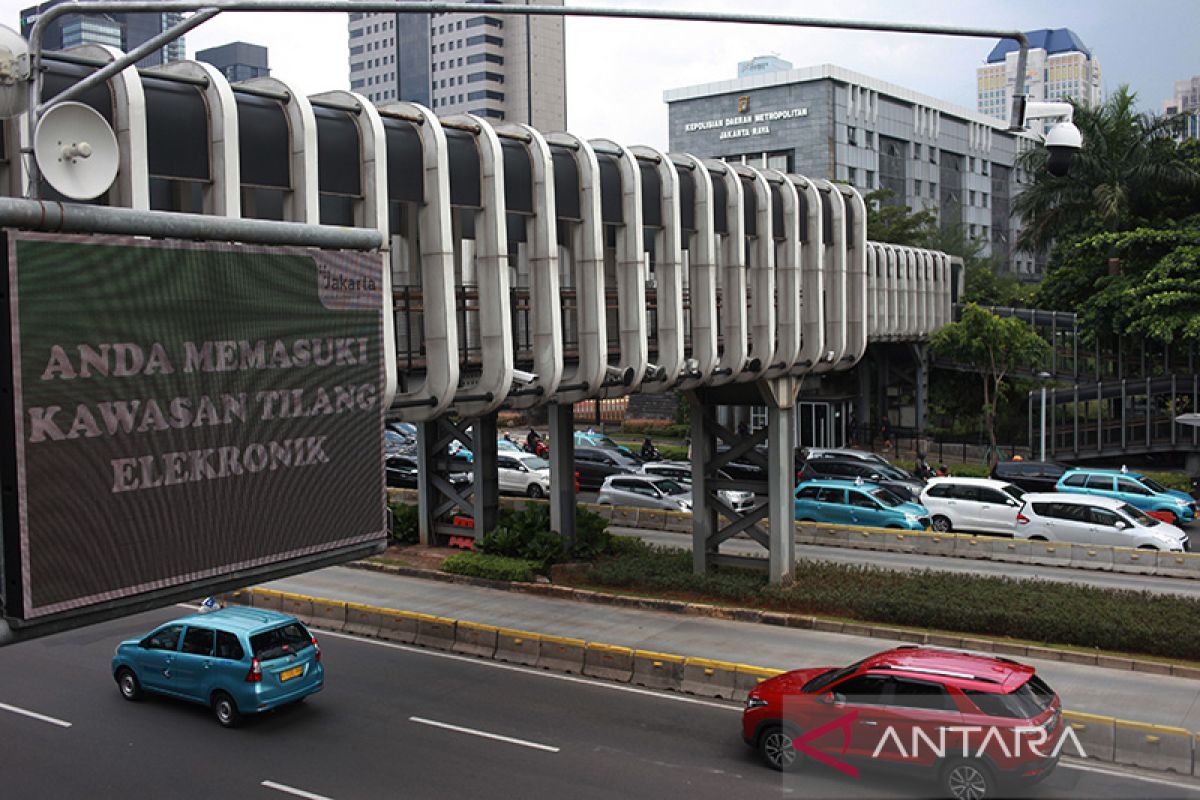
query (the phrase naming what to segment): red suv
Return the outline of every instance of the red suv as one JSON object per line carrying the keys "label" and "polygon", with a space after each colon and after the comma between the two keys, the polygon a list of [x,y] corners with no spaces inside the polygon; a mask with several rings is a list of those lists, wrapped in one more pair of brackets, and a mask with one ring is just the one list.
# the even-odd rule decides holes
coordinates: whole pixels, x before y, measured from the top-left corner
{"label": "red suv", "polygon": [[857,764],[913,767],[936,778],[947,795],[962,800],[996,797],[1001,782],[1033,784],[1050,774],[1056,765],[1064,736],[1060,699],[1028,666],[1006,659],[927,647],[905,646],[871,656],[848,667],[792,670],[762,683],[749,692],[743,717],[743,737],[775,769],[788,770],[806,760],[817,761],[857,777]]}

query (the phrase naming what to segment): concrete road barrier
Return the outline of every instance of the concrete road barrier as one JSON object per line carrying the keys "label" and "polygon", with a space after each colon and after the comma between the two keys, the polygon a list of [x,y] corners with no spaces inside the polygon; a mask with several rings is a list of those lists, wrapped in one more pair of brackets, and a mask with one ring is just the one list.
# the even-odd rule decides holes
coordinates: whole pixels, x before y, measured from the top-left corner
{"label": "concrete road barrier", "polygon": [[1027,562],[1032,551],[1031,544],[1028,540],[1009,538],[993,538],[990,543],[990,559],[998,561],[1008,561]]}
{"label": "concrete road barrier", "polygon": [[443,650],[452,650],[455,642],[455,636],[456,620],[449,618],[425,614],[417,614],[417,633],[415,643],[420,646]]}
{"label": "concrete road barrier", "polygon": [[635,508],[614,507],[610,518],[613,525],[617,527],[637,527],[639,509]]}
{"label": "concrete road barrier", "polygon": [[1200,578],[1200,554],[1190,553],[1159,552],[1156,559],[1156,574],[1173,577]]}
{"label": "concrete road barrier", "polygon": [[348,633],[379,638],[383,617],[378,608],[362,604],[346,602],[346,619],[344,630]]}
{"label": "concrete road barrier", "polygon": [[295,617],[307,624],[311,623],[313,614],[313,602],[312,598],[302,595],[286,592],[279,592],[281,612]]}
{"label": "concrete road barrier", "polygon": [[380,609],[379,637],[386,640],[410,644],[415,643],[417,632],[417,616],[410,612]]}
{"label": "concrete road barrier", "polygon": [[343,631],[346,625],[347,611],[345,602],[321,598],[310,598],[312,609],[310,621],[313,626],[327,630],[338,631]]}
{"label": "concrete road barrier", "polygon": [[591,677],[607,679],[622,682],[629,682],[632,676],[633,668],[633,652],[632,648],[595,643],[588,643],[585,652],[584,674]]}
{"label": "concrete road barrier", "polygon": [[847,531],[846,546],[858,549],[873,550],[884,550],[887,544],[884,532],[876,529],[858,528],[852,528]]}
{"label": "concrete road barrier", "polygon": [[1071,544],[1057,541],[1037,541],[1029,540],[1030,552],[1029,563],[1041,565],[1062,567],[1069,566],[1071,555]]}
{"label": "concrete road barrier", "polygon": [[256,608],[262,608],[282,612],[283,608],[283,593],[275,590],[255,588],[252,592],[252,605]]}
{"label": "concrete road barrier", "polygon": [[1113,571],[1119,572],[1142,573],[1153,571],[1156,567],[1159,553],[1153,550],[1142,550],[1122,547],[1120,548],[1112,548],[1113,560]]}
{"label": "concrete road barrier", "polygon": [[885,549],[891,552],[897,552],[911,554],[918,553],[921,539],[926,535],[922,532],[892,530],[884,532],[883,537]]}
{"label": "concrete road barrier", "polygon": [[782,670],[768,669],[749,665],[737,664],[735,670],[735,682],[733,700],[745,700],[750,690],[762,682],[782,673]]}
{"label": "concrete road barrier", "polygon": [[736,673],[736,666],[730,663],[697,658],[686,658],[684,665],[684,676],[682,686],[684,692],[700,696],[727,699],[732,699],[735,691]]}
{"label": "concrete road barrier", "polygon": [[1070,725],[1075,736],[1089,758],[1113,763],[1115,756],[1115,719],[1111,717],[1070,711],[1063,711],[1064,722]]}
{"label": "concrete road barrier", "polygon": [[455,637],[452,649],[456,652],[478,656],[489,659],[493,657],[496,651],[499,630],[496,626],[464,621],[457,621],[455,625]]}
{"label": "concrete road barrier", "polygon": [[990,557],[992,548],[992,539],[988,537],[981,537],[965,534],[960,534],[955,538],[954,555],[961,558],[981,559]]}
{"label": "concrete road barrier", "polygon": [[917,538],[917,552],[924,555],[943,556],[953,556],[957,537],[952,534],[930,533]]}
{"label": "concrete road barrier", "polygon": [[1119,720],[1115,722],[1115,762],[1156,770],[1169,771],[1184,775],[1191,775],[1193,770],[1193,734],[1185,729]]}
{"label": "concrete road barrier", "polygon": [[645,687],[678,691],[682,690],[685,657],[642,650],[634,651],[632,682]]}
{"label": "concrete road barrier", "polygon": [[850,530],[842,528],[835,528],[823,525],[808,524],[806,527],[811,533],[815,544],[823,545],[848,546],[850,539]]}
{"label": "concrete road barrier", "polygon": [[586,640],[563,637],[551,636],[542,636],[536,666],[547,669],[575,674],[583,674],[585,655],[587,644]]}
{"label": "concrete road barrier", "polygon": [[1071,544],[1071,567],[1087,569],[1111,571],[1113,567],[1113,548],[1091,545]]}
{"label": "concrete road barrier", "polygon": [[666,522],[665,517],[666,511],[661,509],[638,509],[637,514],[637,527],[641,529],[658,530],[663,530]]}
{"label": "concrete road barrier", "polygon": [[495,657],[503,661],[531,666],[535,666],[538,660],[540,645],[540,638],[538,634],[512,629],[500,628],[498,632]]}
{"label": "concrete road barrier", "polygon": [[254,605],[253,600],[254,590],[249,588],[243,588],[222,594],[219,599],[223,604],[250,607]]}
{"label": "concrete road barrier", "polygon": [[691,513],[668,511],[664,513],[664,530],[678,532],[691,532],[693,528],[693,521]]}

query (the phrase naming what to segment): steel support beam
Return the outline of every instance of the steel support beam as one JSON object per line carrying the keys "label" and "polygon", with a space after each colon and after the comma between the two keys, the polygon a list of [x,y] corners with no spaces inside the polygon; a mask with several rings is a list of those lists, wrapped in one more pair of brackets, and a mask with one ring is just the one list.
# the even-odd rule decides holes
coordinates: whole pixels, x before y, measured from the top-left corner
{"label": "steel support beam", "polygon": [[474,526],[474,536],[477,541],[497,527],[499,514],[499,496],[497,462],[497,413],[492,413],[473,419],[471,440],[467,445],[473,451],[474,494],[473,510]]}
{"label": "steel support beam", "polygon": [[795,489],[794,472],[794,457],[795,419],[791,407],[781,408],[776,404],[768,404],[768,461],[769,581],[773,584],[789,583],[794,579],[795,557],[795,533],[793,495]]}
{"label": "steel support beam", "polygon": [[569,550],[574,548],[576,537],[575,515],[577,502],[575,487],[574,452],[574,420],[573,405],[555,403],[548,407],[549,425],[551,484],[550,506],[551,512],[551,528],[562,536],[565,546]]}

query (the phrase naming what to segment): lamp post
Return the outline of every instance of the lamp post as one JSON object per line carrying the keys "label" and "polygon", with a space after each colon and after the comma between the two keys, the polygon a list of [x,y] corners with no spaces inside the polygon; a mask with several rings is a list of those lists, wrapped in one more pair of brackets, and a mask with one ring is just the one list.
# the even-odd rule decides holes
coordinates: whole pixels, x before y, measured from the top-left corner
{"label": "lamp post", "polygon": [[1041,401],[1040,424],[1040,450],[1039,461],[1046,462],[1046,442],[1047,392],[1046,383],[1052,376],[1049,372],[1041,371],[1037,376],[1041,382]]}

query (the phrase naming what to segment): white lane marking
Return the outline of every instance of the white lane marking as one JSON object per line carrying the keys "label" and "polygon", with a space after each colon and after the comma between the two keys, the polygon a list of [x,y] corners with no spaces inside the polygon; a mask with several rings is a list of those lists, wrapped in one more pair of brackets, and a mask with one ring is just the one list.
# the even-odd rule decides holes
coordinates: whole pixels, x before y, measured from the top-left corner
{"label": "white lane marking", "polygon": [[418,647],[373,639],[326,630],[322,630],[321,635],[352,640],[366,644],[434,657],[446,659],[539,677],[571,682],[671,701],[715,708],[724,710],[742,712],[742,705],[661,692],[615,683],[499,662],[488,661],[469,656],[430,650]]}
{"label": "white lane marking", "polygon": [[1189,782],[1149,776],[1139,773],[1126,772],[1116,768],[1108,768],[1090,763],[1072,759],[1069,763],[1065,760],[1059,763],[1061,768],[1071,769],[1086,772],[1162,785],[1174,788],[1197,790],[1197,782],[1193,781]]}
{"label": "white lane marking", "polygon": [[331,800],[331,798],[306,791],[267,780],[263,780],[260,785],[264,787],[310,800]]}
{"label": "white lane marking", "polygon": [[408,721],[451,731],[503,742],[554,753],[558,753],[560,748],[521,739],[459,726],[418,717],[410,716]]}
{"label": "white lane marking", "polygon": [[0,703],[0,709],[41,721],[65,728],[72,727],[72,723],[7,704]]}

